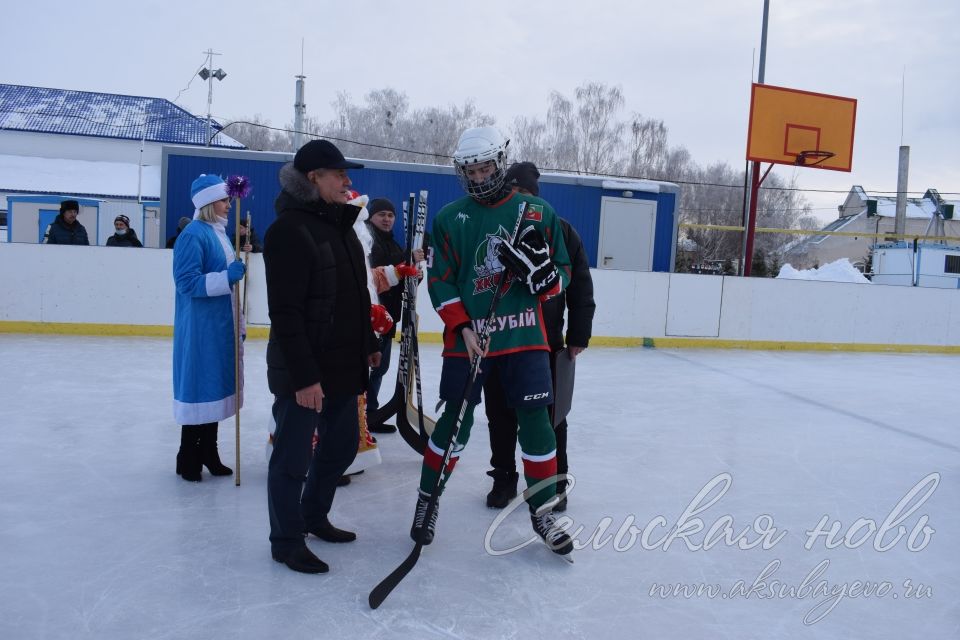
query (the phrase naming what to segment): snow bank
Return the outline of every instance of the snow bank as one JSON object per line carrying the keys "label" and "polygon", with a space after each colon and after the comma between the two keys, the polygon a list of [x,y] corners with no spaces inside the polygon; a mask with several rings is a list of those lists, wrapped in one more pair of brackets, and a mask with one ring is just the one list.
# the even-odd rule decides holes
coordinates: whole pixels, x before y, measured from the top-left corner
{"label": "snow bank", "polygon": [[784,264],[776,278],[783,279],[840,282],[870,284],[869,280],[845,258],[842,258],[817,268],[802,270],[797,270],[789,264]]}

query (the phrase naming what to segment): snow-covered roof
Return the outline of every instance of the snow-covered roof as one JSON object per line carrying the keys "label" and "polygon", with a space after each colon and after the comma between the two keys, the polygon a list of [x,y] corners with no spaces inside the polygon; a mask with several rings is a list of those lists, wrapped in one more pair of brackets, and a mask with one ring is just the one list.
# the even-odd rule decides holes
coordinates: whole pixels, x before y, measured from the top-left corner
{"label": "snow-covered roof", "polygon": [[[0,191],[39,194],[65,194],[94,197],[116,197],[137,198],[138,176],[138,166],[134,163],[102,162],[6,155],[0,155]],[[143,199],[158,200],[161,189],[161,170],[159,166],[144,166],[140,190]]]}
{"label": "snow-covered roof", "polygon": [[[881,217],[896,217],[896,196],[868,192],[860,186],[853,186],[851,193],[857,196],[863,204],[859,205],[865,207],[868,199],[877,201],[877,215]],[[906,218],[929,219],[936,208],[936,202],[926,197],[921,198],[906,198]],[[960,204],[955,201],[944,201],[949,204],[954,204],[956,209],[960,210]]]}
{"label": "snow-covered roof", "polygon": [[[166,99],[16,85],[0,84],[0,129],[71,135],[140,140],[144,133],[147,141],[173,144],[206,145],[209,134],[205,118],[199,118]],[[210,146],[244,149],[242,144],[222,133],[217,133]],[[213,125],[218,131],[223,127],[214,121]]]}

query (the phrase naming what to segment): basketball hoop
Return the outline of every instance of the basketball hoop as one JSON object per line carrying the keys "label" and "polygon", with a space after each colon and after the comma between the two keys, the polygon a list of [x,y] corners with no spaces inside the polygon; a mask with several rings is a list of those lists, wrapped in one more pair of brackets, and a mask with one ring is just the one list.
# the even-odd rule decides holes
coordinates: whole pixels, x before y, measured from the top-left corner
{"label": "basketball hoop", "polygon": [[795,164],[801,166],[815,166],[836,155],[832,151],[810,150],[805,150],[796,154]]}

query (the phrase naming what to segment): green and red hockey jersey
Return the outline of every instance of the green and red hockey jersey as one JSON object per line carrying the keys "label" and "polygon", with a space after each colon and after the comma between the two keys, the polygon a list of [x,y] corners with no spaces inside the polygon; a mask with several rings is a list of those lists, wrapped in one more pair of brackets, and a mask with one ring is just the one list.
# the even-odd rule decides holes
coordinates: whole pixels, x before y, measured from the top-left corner
{"label": "green and red hockey jersey", "polygon": [[514,192],[493,205],[481,204],[469,197],[464,197],[443,207],[433,220],[428,285],[431,301],[444,323],[444,356],[466,356],[465,345],[457,327],[469,322],[479,334],[488,313],[497,285],[504,272],[496,250],[499,244],[510,239],[523,201],[528,203],[520,229],[532,224],[542,233],[550,249],[551,259],[558,269],[560,277],[553,289],[538,296],[532,295],[523,283],[512,278],[508,281],[490,330],[490,356],[527,350],[549,350],[540,302],[559,293],[569,282],[571,267],[558,218],[552,207],[543,199]]}

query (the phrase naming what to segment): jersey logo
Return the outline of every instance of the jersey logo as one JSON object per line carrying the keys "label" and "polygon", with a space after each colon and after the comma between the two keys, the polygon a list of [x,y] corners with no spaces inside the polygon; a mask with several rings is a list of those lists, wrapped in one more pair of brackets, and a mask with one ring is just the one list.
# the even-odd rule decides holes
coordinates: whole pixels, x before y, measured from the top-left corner
{"label": "jersey logo", "polygon": [[[503,243],[508,236],[508,232],[500,225],[495,234],[486,234],[485,238],[476,248],[474,262],[474,269],[478,277],[473,280],[475,285],[473,295],[477,295],[486,291],[494,289],[504,273],[504,268],[499,259],[498,250],[499,245]],[[510,282],[508,281],[505,286],[504,293],[509,289]]]}
{"label": "jersey logo", "polygon": [[456,214],[455,220],[465,224],[469,219],[470,217],[469,215],[463,212],[458,212],[457,216]]}
{"label": "jersey logo", "polygon": [[543,209],[542,205],[528,203],[526,212],[524,216],[524,220],[538,221],[542,221]]}

